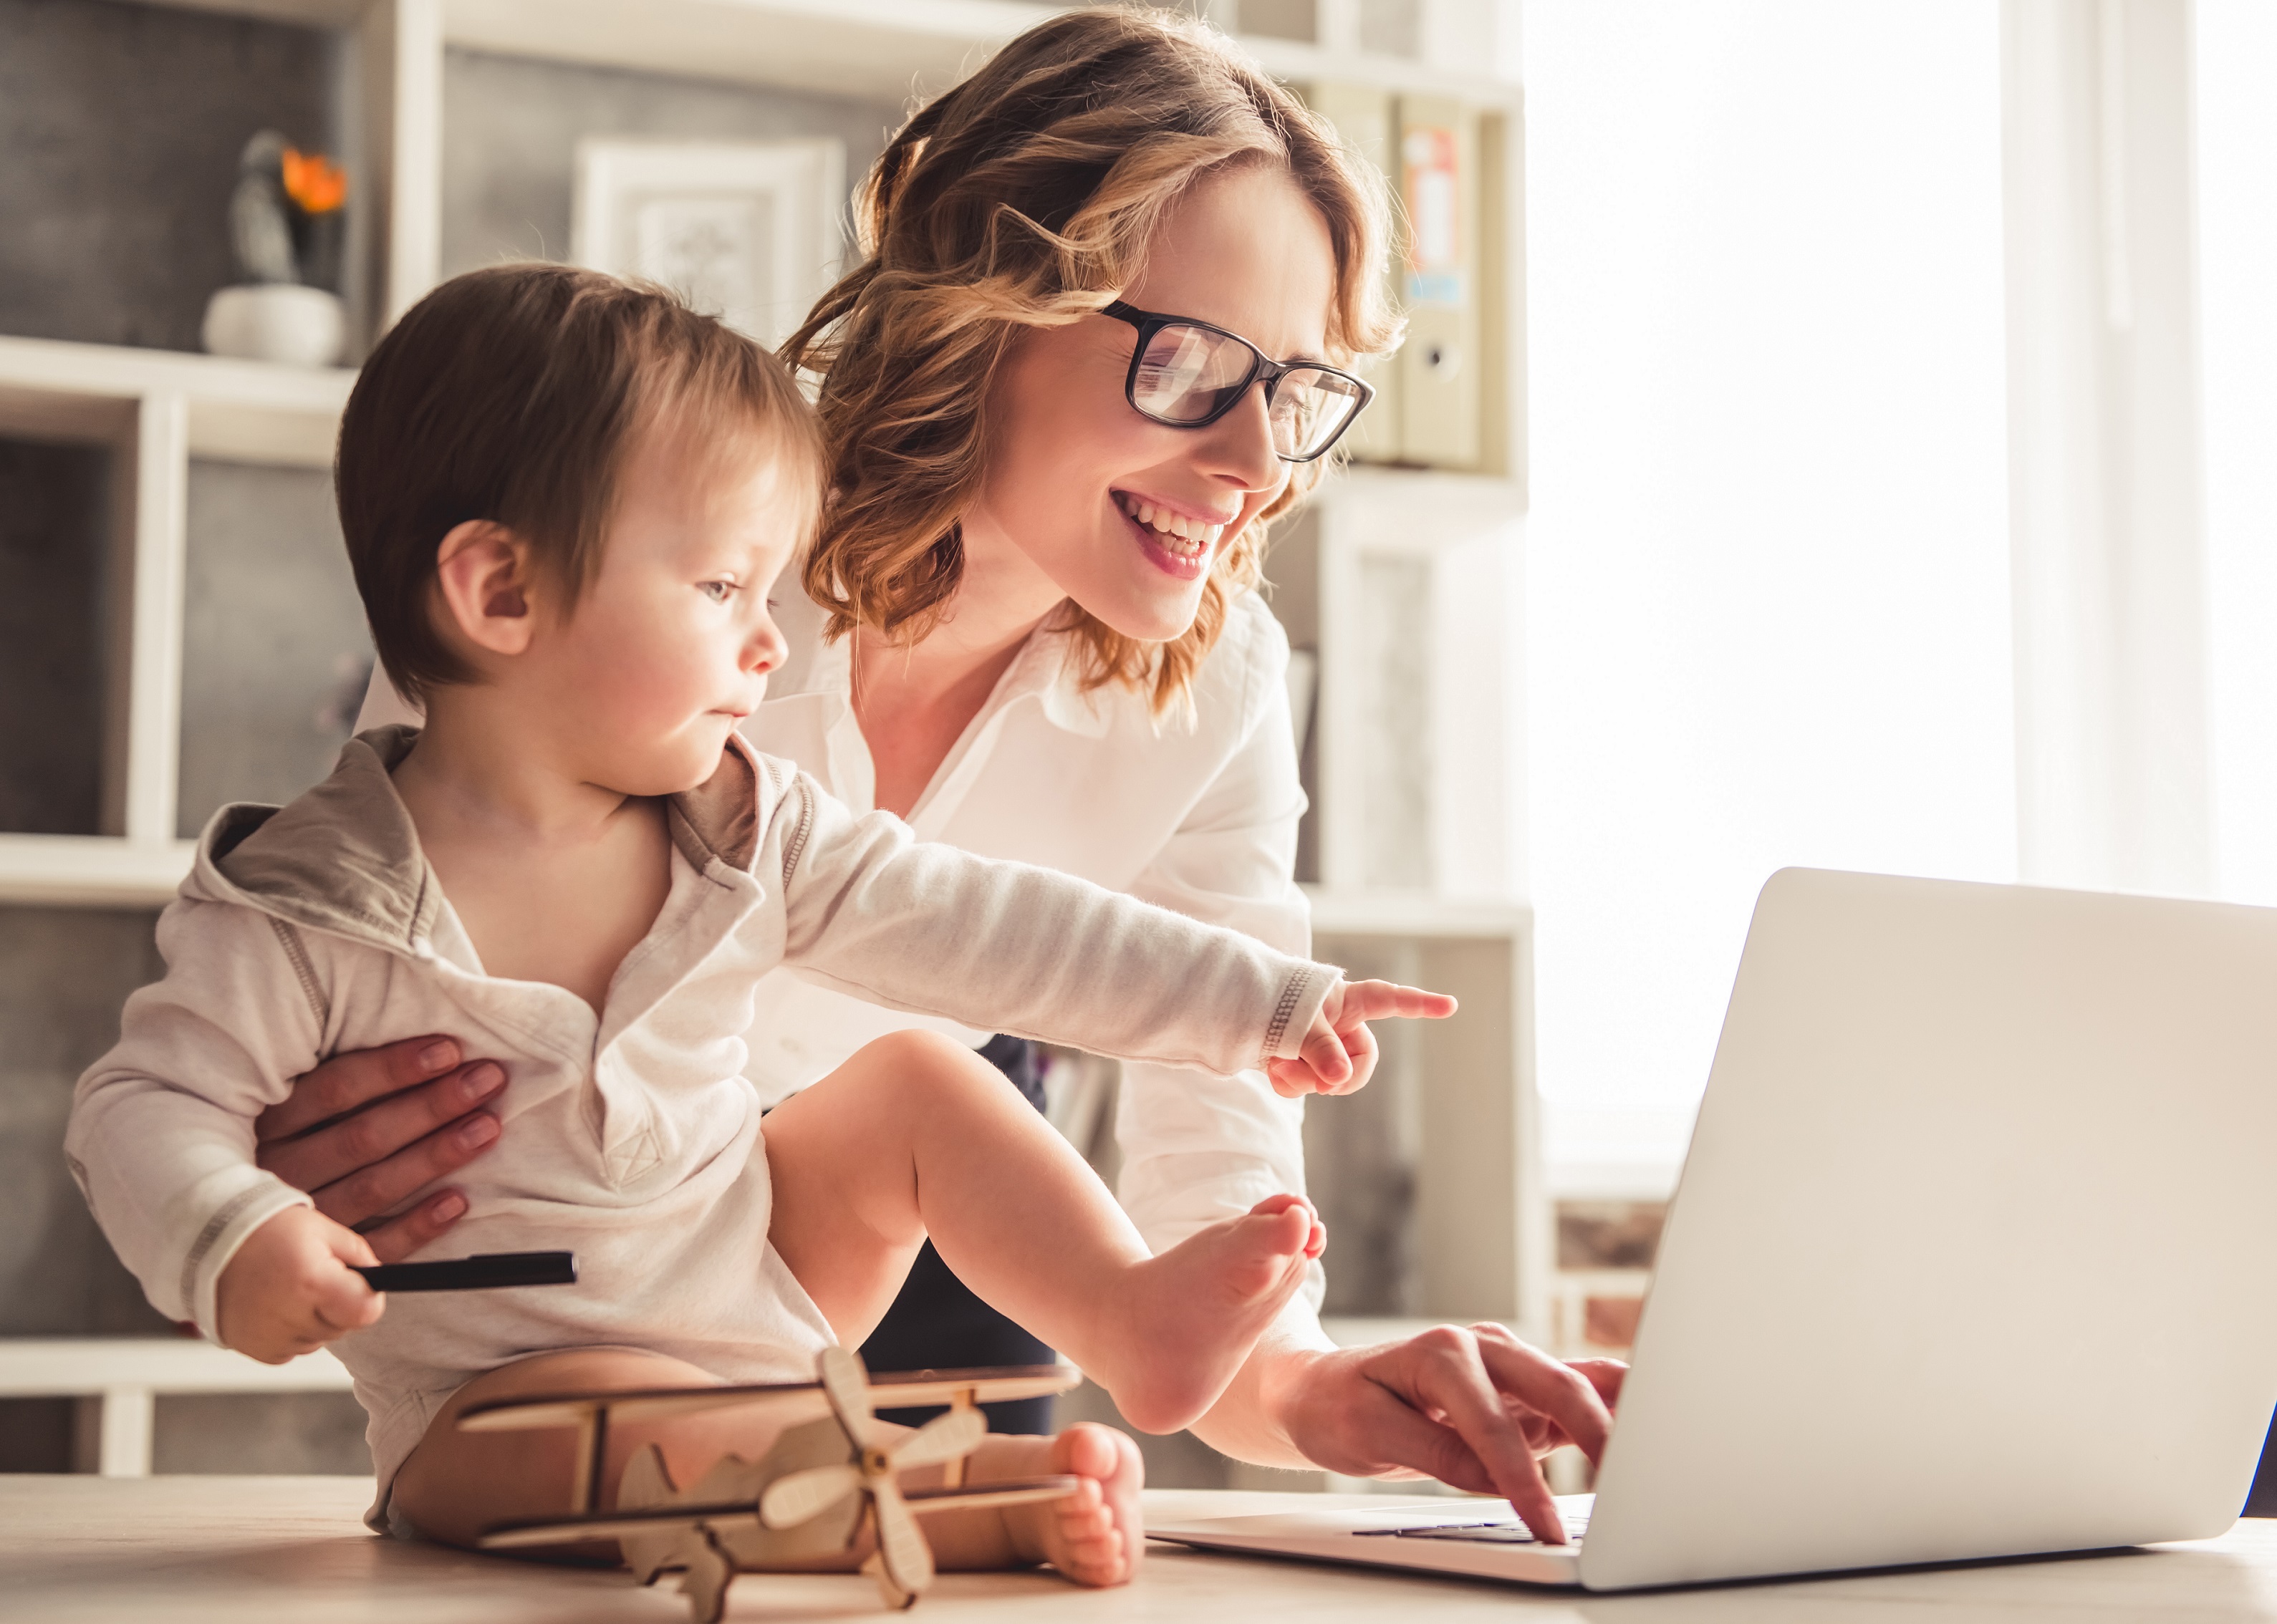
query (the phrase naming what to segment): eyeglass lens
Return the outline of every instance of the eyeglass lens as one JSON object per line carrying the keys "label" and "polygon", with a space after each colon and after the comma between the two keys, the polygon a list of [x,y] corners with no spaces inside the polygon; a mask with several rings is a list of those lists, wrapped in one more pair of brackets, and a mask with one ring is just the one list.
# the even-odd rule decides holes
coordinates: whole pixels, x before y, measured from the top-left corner
{"label": "eyeglass lens", "polygon": [[[1203,328],[1172,323],[1158,330],[1148,341],[1132,378],[1132,403],[1146,413],[1169,423],[1199,423],[1220,411],[1245,386],[1252,371],[1254,353],[1238,339]],[[1348,380],[1334,373],[1300,366],[1283,376],[1271,393],[1270,412],[1276,450],[1282,455],[1306,458],[1332,442],[1360,403],[1359,393]]]}

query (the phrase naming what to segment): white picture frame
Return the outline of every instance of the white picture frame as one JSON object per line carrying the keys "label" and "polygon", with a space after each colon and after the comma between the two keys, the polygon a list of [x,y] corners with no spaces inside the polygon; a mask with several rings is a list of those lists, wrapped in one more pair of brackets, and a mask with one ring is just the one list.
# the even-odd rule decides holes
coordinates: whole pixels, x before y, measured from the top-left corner
{"label": "white picture frame", "polygon": [[845,244],[840,219],[845,198],[845,144],[832,138],[756,142],[678,141],[589,138],[577,143],[571,258],[583,266],[656,282],[773,349],[792,332],[838,274]]}

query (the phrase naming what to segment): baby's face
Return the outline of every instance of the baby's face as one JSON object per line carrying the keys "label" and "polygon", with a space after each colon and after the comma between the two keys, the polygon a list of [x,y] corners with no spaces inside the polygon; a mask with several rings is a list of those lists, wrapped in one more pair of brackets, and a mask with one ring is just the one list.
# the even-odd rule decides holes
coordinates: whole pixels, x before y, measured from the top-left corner
{"label": "baby's face", "polygon": [[732,456],[694,456],[669,432],[644,436],[628,459],[597,574],[567,620],[554,620],[531,649],[529,673],[544,685],[555,737],[570,740],[582,778],[618,793],[657,796],[689,789],[712,775],[730,732],[764,699],[767,675],[784,658],[785,644],[767,602],[812,510],[796,463],[787,468],[765,441]]}

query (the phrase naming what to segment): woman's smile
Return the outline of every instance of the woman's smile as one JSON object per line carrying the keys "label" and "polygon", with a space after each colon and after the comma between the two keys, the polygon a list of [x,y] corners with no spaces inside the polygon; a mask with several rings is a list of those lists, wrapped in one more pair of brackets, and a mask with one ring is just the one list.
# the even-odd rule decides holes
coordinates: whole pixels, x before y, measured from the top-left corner
{"label": "woman's smile", "polygon": [[1197,579],[1207,571],[1214,550],[1231,520],[1214,521],[1175,509],[1164,503],[1118,489],[1111,493],[1116,506],[1149,561],[1180,581]]}

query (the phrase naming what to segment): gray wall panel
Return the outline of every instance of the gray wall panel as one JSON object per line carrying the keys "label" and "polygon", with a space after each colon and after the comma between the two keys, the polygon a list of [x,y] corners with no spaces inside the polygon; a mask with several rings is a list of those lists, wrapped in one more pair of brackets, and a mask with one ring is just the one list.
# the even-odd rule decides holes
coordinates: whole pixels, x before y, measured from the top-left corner
{"label": "gray wall panel", "polygon": [[103,447],[39,444],[0,439],[0,833],[86,834],[98,833],[105,676],[103,641],[110,452]]}
{"label": "gray wall panel", "polygon": [[325,472],[197,460],[190,467],[179,830],[183,838],[196,836],[213,810],[230,801],[286,801],[328,773],[354,720],[369,670],[370,645]]}
{"label": "gray wall panel", "polygon": [[73,1086],[80,1074],[117,1040],[120,1009],[129,993],[160,973],[152,935],[154,914],[141,912],[0,907],[0,1335],[88,1335],[166,1330],[100,1234],[64,1164],[61,1146]]}

